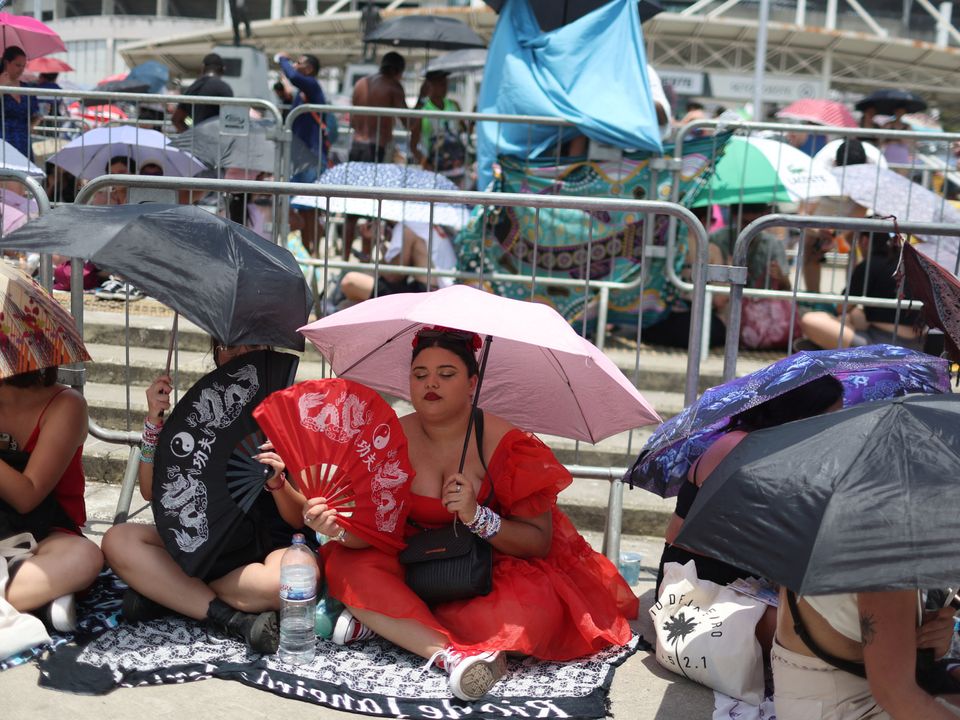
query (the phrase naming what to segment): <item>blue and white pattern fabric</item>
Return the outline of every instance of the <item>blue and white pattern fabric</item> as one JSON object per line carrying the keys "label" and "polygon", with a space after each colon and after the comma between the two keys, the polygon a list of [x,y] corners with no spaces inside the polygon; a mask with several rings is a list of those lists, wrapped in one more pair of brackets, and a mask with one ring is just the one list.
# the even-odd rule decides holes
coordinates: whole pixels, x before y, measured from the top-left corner
{"label": "blue and white pattern fabric", "polygon": [[[462,227],[469,218],[471,210],[468,206],[455,203],[435,203],[431,217],[431,205],[427,202],[380,200],[360,198],[328,198],[321,196],[296,196],[291,199],[291,207],[312,209],[370,217],[381,217],[386,220],[401,222],[431,223],[456,228]],[[321,185],[332,186],[348,186],[371,189],[375,188],[437,190],[460,192],[460,188],[443,175],[415,167],[384,163],[348,162],[337,165],[323,173],[317,182]]]}
{"label": "blue and white pattern fabric", "polygon": [[843,384],[843,407],[914,393],[950,393],[949,365],[946,360],[897,346],[880,344],[854,348],[800,352],[747,375],[709,389],[697,401],[660,426],[650,438],[623,479],[625,483],[667,497],[677,495],[692,465],[724,430],[731,417],[830,373]]}

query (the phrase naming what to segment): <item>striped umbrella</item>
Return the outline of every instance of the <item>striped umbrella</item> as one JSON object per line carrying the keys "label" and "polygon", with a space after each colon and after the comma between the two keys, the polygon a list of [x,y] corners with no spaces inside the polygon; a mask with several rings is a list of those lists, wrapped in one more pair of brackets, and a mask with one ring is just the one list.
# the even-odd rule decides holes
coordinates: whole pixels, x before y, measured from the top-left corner
{"label": "striped umbrella", "polygon": [[790,104],[776,113],[777,117],[784,119],[809,122],[827,126],[855,128],[858,124],[850,110],[846,106],[839,102],[823,99],[815,99],[811,98],[798,100]]}
{"label": "striped umbrella", "polygon": [[72,318],[54,298],[23,272],[4,263],[0,263],[0,295],[2,302],[0,313],[0,379],[49,367],[91,360]]}

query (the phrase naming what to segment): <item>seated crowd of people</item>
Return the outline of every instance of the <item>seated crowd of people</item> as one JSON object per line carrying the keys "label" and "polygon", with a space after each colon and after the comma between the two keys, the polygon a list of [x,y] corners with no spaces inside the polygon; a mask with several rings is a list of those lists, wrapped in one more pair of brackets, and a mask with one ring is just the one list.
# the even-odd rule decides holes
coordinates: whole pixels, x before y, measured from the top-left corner
{"label": "seated crowd of people", "polygon": [[[56,382],[56,367],[0,380],[0,434],[26,458],[0,457],[0,540],[26,531],[38,543],[30,555],[12,563],[4,598],[16,611],[35,613],[54,631],[70,630],[76,595],[87,590],[106,566],[127,584],[120,617],[131,624],[179,614],[243,642],[253,653],[276,653],[279,644],[280,560],[293,532],[307,532],[325,591],[346,606],[335,622],[332,642],[343,645],[381,638],[421,657],[448,675],[451,693],[465,701],[480,699],[505,675],[507,653],[554,661],[570,660],[630,642],[640,600],[608,559],[592,549],[557,505],[557,496],[573,479],[543,441],[491,413],[472,414],[471,398],[479,382],[476,335],[448,330],[418,332],[411,351],[409,381],[413,412],[400,419],[415,472],[408,537],[456,519],[466,530],[490,542],[494,551],[493,590],[487,595],[429,606],[406,585],[400,561],[339,524],[337,511],[323,498],[307,498],[268,441],[255,458],[269,469],[253,513],[255,532],[239,539],[202,578],[190,576],[170,557],[155,526],[128,522],[109,529],[99,548],[85,536],[84,476],[80,461],[89,421],[83,395]],[[797,598],[781,587],[779,607],[766,610],[755,633],[773,675],[778,714],[782,719],[956,717],[917,683],[914,656],[918,648],[946,655],[954,633],[953,608],[924,609],[919,590]],[[746,348],[789,350],[891,344],[921,350],[923,343],[913,311],[855,306],[790,308],[789,299],[745,301],[740,342]],[[356,270],[343,273],[326,303],[329,311],[387,294],[427,291],[453,284],[432,271],[458,269],[453,230],[428,223],[358,222],[359,241],[384,261],[377,274]],[[673,544],[695,499],[715,468],[749,433],[838,410],[842,404],[840,382],[828,375],[736,416],[689,471],[665,534],[658,586],[666,563],[694,561],[699,578],[725,585],[749,573]],[[849,296],[910,299],[895,278],[897,237],[849,232]],[[789,290],[793,287],[785,237],[765,232],[750,246],[746,287]],[[171,408],[172,378],[163,374],[149,386],[138,480],[142,499],[151,501],[156,441]],[[717,225],[709,239],[711,264],[729,264],[739,231],[774,208],[764,203],[698,210],[705,226]],[[685,347],[690,327],[690,304],[681,299],[665,318],[643,330],[645,342]],[[820,263],[842,238],[825,231],[800,237],[804,289],[819,291]],[[224,212],[269,238],[273,206],[262,198],[236,196]],[[106,299],[136,299],[139,291],[91,265],[84,269],[84,286]],[[319,250],[315,215],[293,211],[289,223],[310,256]],[[104,173],[164,174],[161,166],[118,155],[108,161]],[[724,343],[727,298],[715,294],[709,342]],[[262,346],[228,346],[214,338],[210,349],[216,367]],[[51,167],[47,180],[60,198],[74,193],[80,183]],[[126,204],[128,189],[117,187],[97,195],[96,204]],[[821,647],[831,656],[864,667],[862,676],[823,661]],[[862,152],[852,140],[837,153],[838,164]],[[68,262],[61,263],[56,279],[59,290],[69,288]],[[289,73],[315,75],[318,67],[306,58]],[[431,107],[445,107],[442,93],[425,91]],[[458,462],[469,427],[474,427],[462,466]],[[877,634],[893,634],[897,641],[872,644]],[[423,268],[423,272],[391,272],[392,266]],[[182,192],[178,202],[195,200]]]}

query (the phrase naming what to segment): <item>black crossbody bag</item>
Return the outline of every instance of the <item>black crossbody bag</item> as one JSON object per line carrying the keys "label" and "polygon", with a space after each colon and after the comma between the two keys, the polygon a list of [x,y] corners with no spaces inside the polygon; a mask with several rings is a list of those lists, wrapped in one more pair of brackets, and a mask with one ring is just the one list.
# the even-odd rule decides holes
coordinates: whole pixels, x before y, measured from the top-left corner
{"label": "black crossbody bag", "polygon": [[[406,566],[406,583],[426,604],[433,605],[490,594],[492,586],[493,547],[455,520],[452,524],[436,529],[426,529],[410,538],[406,547],[399,555],[399,562]],[[477,408],[474,418],[478,451],[485,473],[489,477],[483,455],[482,439],[483,435],[483,412]],[[491,485],[485,501],[479,504],[485,505],[493,494],[493,481],[491,476]],[[421,527],[409,519],[411,525]]]}

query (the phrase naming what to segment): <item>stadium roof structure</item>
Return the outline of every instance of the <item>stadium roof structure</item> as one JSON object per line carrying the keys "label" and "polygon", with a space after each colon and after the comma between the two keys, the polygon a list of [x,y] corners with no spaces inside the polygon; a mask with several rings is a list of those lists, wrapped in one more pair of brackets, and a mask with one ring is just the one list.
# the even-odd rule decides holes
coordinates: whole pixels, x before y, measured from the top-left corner
{"label": "stadium roof structure", "polygon": [[[882,28],[868,23],[864,32],[771,20],[768,26],[767,75],[817,80],[822,88],[864,94],[882,86],[913,90],[946,113],[960,117],[960,47],[886,35]],[[649,60],[658,70],[753,75],[758,24],[755,19],[725,16],[714,12],[699,12],[693,6],[682,13],[663,12],[643,24]],[[360,61],[363,54],[360,12],[338,12],[253,22],[251,43],[271,55],[277,52],[316,54],[325,67]],[[127,44],[118,49],[130,66],[155,58],[169,65],[174,74],[195,76],[203,56],[215,45],[232,43],[232,29],[225,25],[221,28]],[[487,39],[491,36],[498,16],[489,7],[430,8],[429,12],[457,17]],[[383,10],[382,19],[426,12],[423,8]],[[950,26],[950,36],[956,44],[960,39],[960,32]]]}

